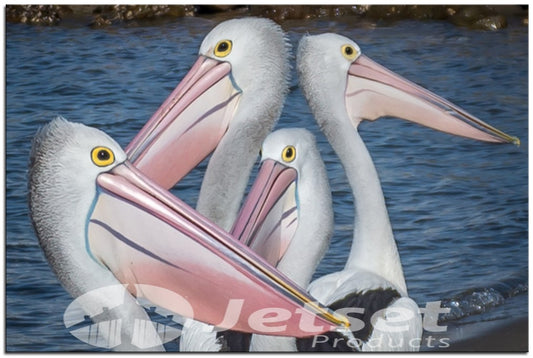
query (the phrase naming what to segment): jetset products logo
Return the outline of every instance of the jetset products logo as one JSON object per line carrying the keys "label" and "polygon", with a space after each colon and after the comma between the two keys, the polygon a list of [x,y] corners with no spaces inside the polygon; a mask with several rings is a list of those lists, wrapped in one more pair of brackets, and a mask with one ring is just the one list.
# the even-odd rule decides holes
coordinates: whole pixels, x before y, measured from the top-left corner
{"label": "jetset products logo", "polygon": [[[147,350],[179,338],[181,334],[185,318],[159,307],[156,307],[148,301],[140,298],[134,299],[129,293],[126,285],[114,285],[96,289],[78,297],[68,306],[64,314],[64,324],[71,334],[83,342],[97,347],[109,349],[140,349]],[[283,322],[292,317],[292,313],[284,309],[272,307],[262,309],[248,317],[248,324],[260,333],[274,335],[286,329]],[[415,318],[415,312],[401,307],[389,308],[387,321],[383,320],[384,310],[377,311],[371,316],[372,329],[382,332],[404,332],[410,329],[409,322]],[[439,314],[448,313],[450,309],[440,307],[440,301],[426,303],[425,308],[419,308],[419,312],[422,316],[423,329],[427,332],[445,332],[448,327],[437,325]],[[327,343],[334,348],[341,342],[343,338],[332,338],[323,334],[315,334],[321,329],[302,317],[299,325],[303,332],[308,332],[313,336],[312,347]],[[135,285],[135,292],[142,292],[149,287],[151,292],[161,291],[163,295],[184,307],[188,317],[194,318],[192,307],[185,298],[176,293],[165,289],[147,285]],[[359,318],[364,312],[364,308],[350,307],[336,310],[336,312],[347,317],[351,324],[350,331],[356,332],[365,328],[365,322]],[[224,318],[220,325],[226,327],[233,327],[241,317],[242,299],[234,299],[229,302]],[[382,339],[378,337],[365,343],[369,347],[384,347]],[[346,338],[346,344],[350,347],[360,347],[363,343],[356,338]],[[418,347],[423,343],[421,338],[416,338],[407,343],[413,348]],[[440,338],[437,347],[445,348],[449,346],[447,338]],[[227,329],[216,329],[221,332]],[[426,344],[431,347],[431,341]],[[427,336],[423,339],[428,340]]]}

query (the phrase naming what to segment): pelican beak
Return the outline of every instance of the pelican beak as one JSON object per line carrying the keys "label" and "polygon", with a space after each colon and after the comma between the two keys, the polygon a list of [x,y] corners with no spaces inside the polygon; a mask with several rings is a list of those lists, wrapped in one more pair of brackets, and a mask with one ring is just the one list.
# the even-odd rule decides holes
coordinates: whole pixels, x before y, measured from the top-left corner
{"label": "pelican beak", "polygon": [[350,325],[345,317],[336,314],[318,303],[304,291],[247,247],[217,227],[167,191],[161,188],[138,170],[128,161],[97,177],[97,194],[87,221],[87,250],[92,257],[112,272],[121,283],[126,284],[132,294],[178,314],[226,329],[232,329],[245,332],[303,337],[334,329],[342,329]]}
{"label": "pelican beak", "polygon": [[130,161],[139,169],[159,185],[167,189],[171,188],[183,177],[214,150],[225,133],[234,114],[239,101],[241,92],[234,83],[231,74],[231,65],[226,62],[221,62],[201,55],[188,73],[176,88],[159,108],[127,147],[126,152]]}
{"label": "pelican beak", "polygon": [[470,114],[461,108],[441,97],[407,80],[373,61],[364,55],[360,55],[350,66],[345,94],[346,108],[354,125],[358,125],[362,119],[373,120],[383,116],[392,116],[411,121],[436,130],[477,140],[492,142],[510,142],[519,146],[520,142],[517,137],[511,136],[493,127]]}
{"label": "pelican beak", "polygon": [[271,159],[263,161],[253,186],[242,208],[231,232],[233,236],[252,249],[271,264],[276,266],[285,253],[295,232],[298,225],[298,210],[296,198],[296,187],[297,171]]}

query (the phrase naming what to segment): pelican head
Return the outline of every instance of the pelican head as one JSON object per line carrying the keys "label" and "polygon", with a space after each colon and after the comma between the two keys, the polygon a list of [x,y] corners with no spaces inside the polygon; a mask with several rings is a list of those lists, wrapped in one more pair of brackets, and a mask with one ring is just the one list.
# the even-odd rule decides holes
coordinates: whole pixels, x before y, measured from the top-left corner
{"label": "pelican head", "polygon": [[[276,307],[290,311],[301,310],[303,316],[318,318],[326,331],[342,323],[335,314],[318,305],[301,289],[254,253],[145,176],[132,165],[116,142],[99,130],[57,118],[47,125],[36,135],[31,152],[29,176],[29,201],[31,216],[41,246],[52,268],[65,288],[75,297],[105,285],[124,284],[132,296],[144,298],[175,313],[211,324],[247,332],[261,332],[261,325],[254,324],[254,318],[261,320],[262,316],[253,313],[267,308]],[[299,325],[300,315],[293,315],[286,322],[286,329],[279,335],[310,335]],[[228,307],[240,309],[233,316],[237,322],[229,322],[224,318]],[[94,313],[102,307],[101,303],[91,305],[89,310]],[[111,297],[100,297],[105,301]]]}
{"label": "pelican head", "polygon": [[97,190],[95,179],[110,168],[126,160],[126,156],[117,143],[103,132],[81,124],[68,122],[61,117],[42,128],[34,138],[30,159],[29,180],[29,201],[31,217],[41,246],[54,271],[69,292],[75,297],[83,293],[78,282],[79,277],[69,274],[69,264],[75,265],[75,254],[85,251],[85,240],[76,240],[84,237],[85,221]]}
{"label": "pelican head", "polygon": [[353,41],[341,35],[328,33],[314,36],[306,36],[301,39],[298,50],[298,70],[303,90],[316,116],[318,122],[324,129],[325,123],[331,116],[338,118],[348,118],[355,128],[363,120],[374,120],[384,116],[392,116],[408,120],[437,130],[478,140],[493,142],[511,142],[519,145],[519,139],[506,134],[484,122],[443,98],[405,79],[373,61],[363,54],[359,46]]}
{"label": "pelican head", "polygon": [[[282,103],[288,89],[289,71],[290,67],[289,62],[290,44],[281,27],[269,19],[261,18],[243,18],[225,21],[216,26],[204,39],[200,47],[199,54],[214,60],[230,63],[232,75],[236,85],[242,90],[243,97],[251,96],[265,90],[265,95],[270,102]],[[269,105],[264,103],[264,98],[260,99],[256,98],[254,105],[265,107]],[[276,105],[274,111],[280,111],[279,105]]]}
{"label": "pelican head", "polygon": [[262,147],[262,162],[258,175],[235,224],[233,234],[259,254],[303,286],[307,286],[318,263],[326,251],[333,228],[332,200],[325,167],[320,155],[313,135],[308,130],[294,128],[275,131],[266,138]]}
{"label": "pelican head", "polygon": [[[290,46],[280,26],[268,19],[256,18],[244,18],[226,21],[219,24],[205,37],[200,47],[198,59],[184,78],[128,146],[125,151],[134,165],[153,180],[167,189],[171,187],[214,150],[221,141],[233,143],[238,136],[257,143],[254,148],[232,146],[232,150],[256,154],[261,142],[269,132],[279,116],[288,88]],[[227,167],[227,162],[221,165]]]}

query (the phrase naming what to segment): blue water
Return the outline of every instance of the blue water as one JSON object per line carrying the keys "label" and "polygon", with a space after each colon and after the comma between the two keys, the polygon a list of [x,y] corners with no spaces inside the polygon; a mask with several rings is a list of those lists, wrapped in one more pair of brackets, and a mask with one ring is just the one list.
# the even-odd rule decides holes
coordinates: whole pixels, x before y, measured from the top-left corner
{"label": "blue water", "polygon": [[[399,120],[387,118],[360,125],[360,132],[372,155],[380,176],[402,261],[410,295],[423,307],[427,301],[443,300],[453,311],[442,321],[483,320],[527,316],[528,260],[528,28],[511,22],[509,28],[496,32],[473,31],[443,22],[423,22],[407,21],[379,25],[348,20],[292,21],[283,24],[295,49],[303,33],[337,32],[354,38],[369,57],[457,104],[503,131],[520,137],[522,146],[486,144],[431,131]],[[220,19],[185,18],[146,26],[111,27],[97,30],[82,26],[44,27],[6,24],[6,350],[11,351],[64,351],[96,349],[72,337],[62,323],[63,313],[72,300],[49,269],[30,224],[26,200],[27,165],[31,140],[37,129],[58,115],[102,129],[125,147],[184,75],[194,60],[203,37]],[[320,265],[317,276],[341,269],[349,252],[353,226],[353,210],[351,192],[341,166],[329,145],[317,128],[299,88],[294,73],[290,92],[278,127],[306,127],[316,134],[328,170],[334,197],[335,235],[328,254]],[[174,193],[191,205],[195,204],[204,168],[204,163],[178,186]]]}

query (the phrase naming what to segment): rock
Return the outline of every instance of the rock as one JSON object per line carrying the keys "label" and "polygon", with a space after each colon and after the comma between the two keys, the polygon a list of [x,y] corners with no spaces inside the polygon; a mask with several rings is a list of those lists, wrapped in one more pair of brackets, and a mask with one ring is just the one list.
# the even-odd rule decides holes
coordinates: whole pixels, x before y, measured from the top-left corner
{"label": "rock", "polygon": [[237,5],[225,5],[221,4],[219,5],[213,4],[215,5],[201,5],[198,10],[202,13],[213,13],[224,12],[236,9],[241,6]]}
{"label": "rock", "polygon": [[113,6],[106,6],[98,7],[93,10],[94,18],[91,24],[94,27],[108,26],[114,24],[125,22],[148,20],[166,17],[179,17],[188,16],[195,13],[195,11],[191,11],[191,9],[184,5],[115,5]]}
{"label": "rock", "polygon": [[468,6],[460,7],[456,13],[451,16],[451,21],[458,26],[463,26],[483,30],[490,30],[492,31],[501,29],[507,27],[507,16],[512,16],[517,9],[516,7],[492,6],[477,6],[472,5]]}
{"label": "rock", "polygon": [[6,20],[9,22],[18,22],[37,25],[55,25],[60,23],[62,16],[67,10],[62,8],[60,5],[8,5],[6,8]]}
{"label": "rock", "polygon": [[508,27],[507,26],[507,21],[505,17],[500,15],[495,15],[493,16],[488,16],[476,21],[472,26],[473,28],[483,30],[489,30],[494,31]]}
{"label": "rock", "polygon": [[363,18],[372,21],[392,21],[408,19],[425,20],[447,20],[457,25],[476,29],[489,30],[497,30],[507,26],[508,18],[519,16],[519,21],[523,24],[528,25],[528,6],[506,5],[386,5],[230,5],[223,4],[219,5],[6,5],[6,21],[42,25],[56,25],[64,21],[98,27],[157,19],[172,18],[187,16],[200,16],[236,12],[243,16],[258,16],[267,17],[279,22],[290,20],[322,18],[334,18],[348,16]]}
{"label": "rock", "polygon": [[275,21],[281,22],[285,20],[306,18],[306,11],[303,5],[254,5],[250,7],[250,14],[253,16],[262,16],[267,17]]}
{"label": "rock", "polygon": [[417,5],[413,5],[408,8],[407,14],[409,18],[420,20],[442,20],[446,19],[450,15],[448,15],[451,8],[448,6],[429,6]]}
{"label": "rock", "polygon": [[467,6],[462,8],[457,12],[455,16],[455,20],[459,23],[467,24],[471,24],[478,20],[487,14],[487,10],[483,8],[478,6]]}

